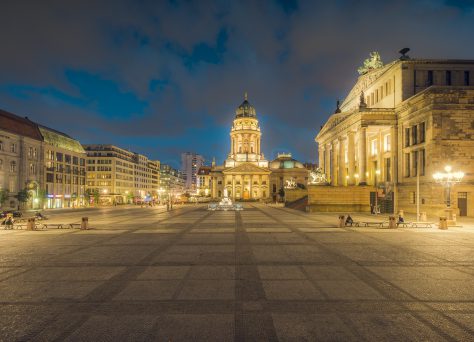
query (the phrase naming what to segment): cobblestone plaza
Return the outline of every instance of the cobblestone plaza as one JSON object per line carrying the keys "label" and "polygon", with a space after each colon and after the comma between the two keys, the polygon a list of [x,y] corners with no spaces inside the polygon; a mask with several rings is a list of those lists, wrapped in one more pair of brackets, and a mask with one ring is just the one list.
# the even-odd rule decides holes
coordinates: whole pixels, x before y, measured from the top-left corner
{"label": "cobblestone plaza", "polygon": [[467,226],[444,231],[433,228],[378,229],[374,228],[337,228],[337,214],[308,214],[287,209],[247,203],[243,212],[208,211],[202,206],[182,206],[168,212],[162,208],[112,208],[52,213],[49,222],[66,223],[79,222],[81,216],[88,216],[92,229],[85,231],[74,229],[51,229],[40,231],[0,230],[0,340],[140,341],[153,340],[165,341],[318,340],[472,340],[474,332],[474,228]]}

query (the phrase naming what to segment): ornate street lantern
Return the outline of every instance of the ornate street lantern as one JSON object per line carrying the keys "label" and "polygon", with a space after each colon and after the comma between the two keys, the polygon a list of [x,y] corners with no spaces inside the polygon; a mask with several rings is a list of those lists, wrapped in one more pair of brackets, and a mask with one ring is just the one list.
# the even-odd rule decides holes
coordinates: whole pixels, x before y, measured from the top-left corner
{"label": "ornate street lantern", "polygon": [[447,199],[446,203],[448,208],[450,208],[451,204],[451,196],[450,196],[452,184],[453,185],[460,182],[464,176],[464,172],[452,172],[452,170],[451,166],[446,166],[444,170],[446,171],[444,172],[436,172],[433,176],[434,180],[438,183],[443,185],[446,189],[447,193]]}

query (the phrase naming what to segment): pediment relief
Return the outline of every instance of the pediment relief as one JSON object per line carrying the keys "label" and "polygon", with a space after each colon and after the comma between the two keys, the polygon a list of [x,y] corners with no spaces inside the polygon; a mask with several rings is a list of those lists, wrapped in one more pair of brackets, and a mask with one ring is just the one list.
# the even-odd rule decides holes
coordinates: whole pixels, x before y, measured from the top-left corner
{"label": "pediment relief", "polygon": [[246,163],[239,165],[236,167],[229,168],[224,170],[223,173],[268,173],[272,172],[267,168],[259,167],[253,164],[249,163]]}

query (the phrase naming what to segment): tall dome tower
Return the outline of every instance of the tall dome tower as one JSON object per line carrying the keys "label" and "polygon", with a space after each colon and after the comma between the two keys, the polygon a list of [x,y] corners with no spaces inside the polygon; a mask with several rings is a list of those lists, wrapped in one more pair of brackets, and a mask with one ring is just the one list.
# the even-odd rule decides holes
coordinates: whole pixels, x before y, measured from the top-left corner
{"label": "tall dome tower", "polygon": [[261,167],[268,167],[268,161],[265,160],[262,152],[261,154],[261,132],[255,109],[248,101],[247,93],[245,93],[243,102],[236,110],[234,119],[230,134],[231,144],[231,149],[225,164],[226,167],[233,167],[243,162],[251,162]]}

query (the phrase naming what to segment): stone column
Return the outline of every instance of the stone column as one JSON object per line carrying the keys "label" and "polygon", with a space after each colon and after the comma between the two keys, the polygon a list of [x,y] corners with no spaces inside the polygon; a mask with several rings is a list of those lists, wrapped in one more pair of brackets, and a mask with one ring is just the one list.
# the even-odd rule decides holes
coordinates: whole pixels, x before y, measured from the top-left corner
{"label": "stone column", "polygon": [[323,169],[328,181],[332,180],[331,179],[330,160],[330,145],[326,144],[325,147],[325,169]]}
{"label": "stone column", "polygon": [[367,183],[366,170],[367,172],[367,158],[366,154],[367,152],[367,148],[366,144],[367,142],[367,127],[360,127],[359,132],[359,151],[358,155],[359,167],[359,178],[360,180],[359,185],[366,185]]}
{"label": "stone column", "polygon": [[391,181],[393,185],[394,199],[394,211],[395,215],[399,211],[398,204],[398,190],[397,186],[398,180],[398,169],[397,167],[398,163],[398,159],[397,155],[398,151],[398,127],[395,125],[391,127],[391,172],[392,170],[391,177]]}
{"label": "stone column", "polygon": [[338,167],[337,148],[337,140],[334,140],[332,143],[332,161],[331,180],[331,185],[335,186],[338,185],[337,172]]}
{"label": "stone column", "polygon": [[348,181],[348,185],[354,185],[355,183],[354,172],[355,174],[355,141],[354,132],[349,130],[348,135],[348,175],[349,177]]}
{"label": "stone column", "polygon": [[345,144],[343,136],[338,138],[339,144],[339,148],[338,169],[338,185],[340,186],[344,186],[345,182],[345,173],[346,175],[345,169],[346,171],[345,162]]}
{"label": "stone column", "polygon": [[234,201],[235,199],[235,175],[232,175],[232,197]]}
{"label": "stone column", "polygon": [[252,175],[249,175],[250,180],[249,183],[249,198],[251,199],[253,198],[252,191],[252,181],[253,181],[252,177],[253,179]]}
{"label": "stone column", "polygon": [[324,159],[324,155],[325,151],[323,146],[319,146],[318,150],[318,154],[319,166],[322,170],[325,170]]}

